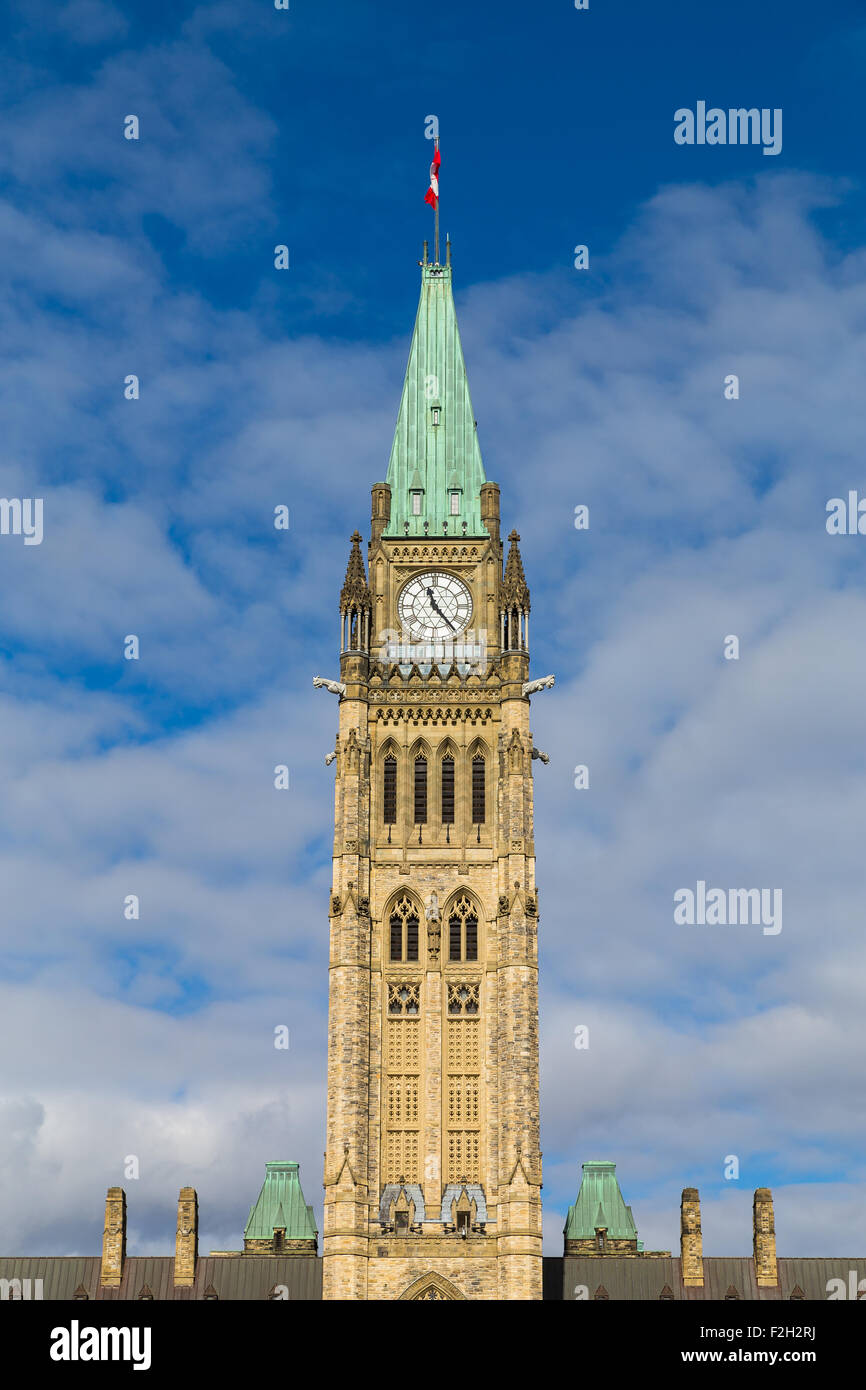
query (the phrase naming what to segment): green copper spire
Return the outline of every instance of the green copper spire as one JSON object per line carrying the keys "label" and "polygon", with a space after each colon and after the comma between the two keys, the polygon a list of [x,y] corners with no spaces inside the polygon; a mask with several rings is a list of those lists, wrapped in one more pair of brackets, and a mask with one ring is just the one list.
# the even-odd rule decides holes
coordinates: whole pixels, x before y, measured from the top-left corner
{"label": "green copper spire", "polygon": [[295,1162],[266,1162],[266,1177],[258,1198],[251,1211],[244,1233],[245,1241],[273,1241],[275,1229],[284,1231],[284,1241],[315,1239],[317,1232],[313,1211],[305,1202],[299,1179],[299,1165]]}
{"label": "green copper spire", "polygon": [[422,267],[422,286],[387,476],[391,491],[391,514],[385,537],[488,536],[480,513],[480,489],[485,480],[452,294],[451,267],[425,263]]}
{"label": "green copper spire", "polygon": [[616,1163],[605,1161],[592,1161],[582,1164],[582,1178],[577,1200],[569,1209],[565,1229],[565,1240],[593,1239],[598,1228],[604,1228],[608,1240],[636,1240],[637,1232],[630,1207],[625,1204],[615,1172]]}

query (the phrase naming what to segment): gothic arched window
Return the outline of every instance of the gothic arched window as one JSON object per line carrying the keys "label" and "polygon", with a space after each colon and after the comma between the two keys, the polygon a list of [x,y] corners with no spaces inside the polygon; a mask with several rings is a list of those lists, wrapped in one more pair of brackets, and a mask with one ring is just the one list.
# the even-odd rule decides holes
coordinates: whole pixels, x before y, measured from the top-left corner
{"label": "gothic arched window", "polygon": [[455,764],[453,756],[449,753],[444,756],[441,763],[441,816],[442,824],[447,825],[454,824],[455,816],[455,798],[454,794],[455,782]]}
{"label": "gothic arched window", "polygon": [[485,772],[486,768],[484,756],[477,753],[472,760],[472,823],[479,827],[478,835],[480,840],[480,825],[485,822],[486,812],[486,785]]}
{"label": "gothic arched window", "polygon": [[390,826],[396,823],[397,795],[397,761],[395,756],[389,753],[385,758],[383,766],[383,793],[384,823]]}
{"label": "gothic arched window", "polygon": [[422,754],[416,757],[414,765],[414,823],[419,825],[427,823],[427,761],[425,756]]}
{"label": "gothic arched window", "polygon": [[419,957],[419,920],[417,908],[410,898],[404,894],[393,906],[389,919],[390,939],[390,961],[417,961]]}
{"label": "gothic arched window", "polygon": [[476,961],[478,957],[478,919],[476,910],[464,892],[453,904],[449,914],[449,961]]}

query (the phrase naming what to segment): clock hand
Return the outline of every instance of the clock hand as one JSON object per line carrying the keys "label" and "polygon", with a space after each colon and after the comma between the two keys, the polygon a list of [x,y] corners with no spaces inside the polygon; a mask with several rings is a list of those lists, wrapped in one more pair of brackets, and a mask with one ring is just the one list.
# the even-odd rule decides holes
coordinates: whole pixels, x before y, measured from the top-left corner
{"label": "clock hand", "polygon": [[456,631],[454,625],[441,610],[436,603],[432,588],[428,588],[427,591],[428,597],[432,608],[452,629],[452,631]]}

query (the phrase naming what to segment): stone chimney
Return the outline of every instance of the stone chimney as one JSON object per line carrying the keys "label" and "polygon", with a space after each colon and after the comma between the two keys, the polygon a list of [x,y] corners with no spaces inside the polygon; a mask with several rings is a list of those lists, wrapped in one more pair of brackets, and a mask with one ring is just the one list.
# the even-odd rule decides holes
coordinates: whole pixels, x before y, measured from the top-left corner
{"label": "stone chimney", "polygon": [[190,1287],[194,1284],[198,1254],[198,1211],[197,1192],[191,1187],[185,1187],[180,1190],[178,1204],[174,1274],[174,1287]]}
{"label": "stone chimney", "polygon": [[758,1287],[774,1287],[778,1285],[778,1278],[773,1201],[770,1188],[759,1188],[754,1192],[753,1209],[753,1257]]}
{"label": "stone chimney", "polygon": [[126,1255],[126,1195],[121,1187],[110,1187],[107,1191],[100,1280],[101,1287],[120,1287]]}
{"label": "stone chimney", "polygon": [[704,1280],[703,1271],[702,1236],[699,1191],[695,1188],[687,1188],[682,1191],[681,1204],[681,1266],[683,1282],[686,1287],[703,1287]]}

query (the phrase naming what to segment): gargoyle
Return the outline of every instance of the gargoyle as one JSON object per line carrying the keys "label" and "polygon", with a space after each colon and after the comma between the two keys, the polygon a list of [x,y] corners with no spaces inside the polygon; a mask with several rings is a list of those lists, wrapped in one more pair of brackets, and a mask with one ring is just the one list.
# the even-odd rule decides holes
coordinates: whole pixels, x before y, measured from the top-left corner
{"label": "gargoyle", "polygon": [[522,685],[522,695],[525,696],[533,694],[547,688],[552,688],[555,684],[555,676],[551,674],[546,677],[527,682]]}
{"label": "gargoyle", "polygon": [[317,688],[324,688],[331,693],[341,696],[345,695],[347,686],[343,683],[334,681],[318,676],[313,676],[313,685]]}

